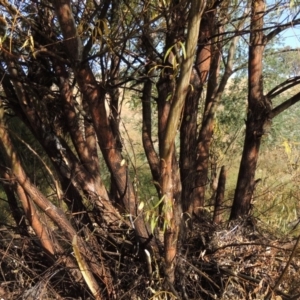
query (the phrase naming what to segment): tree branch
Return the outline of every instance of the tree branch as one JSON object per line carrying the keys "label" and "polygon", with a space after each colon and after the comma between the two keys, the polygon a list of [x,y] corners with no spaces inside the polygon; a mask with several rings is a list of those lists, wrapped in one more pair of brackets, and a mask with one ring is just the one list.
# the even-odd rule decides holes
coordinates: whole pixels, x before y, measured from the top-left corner
{"label": "tree branch", "polygon": [[300,19],[295,19],[297,20],[294,20],[285,24],[280,25],[272,31],[267,35],[265,36],[264,40],[265,44],[266,44],[277,35],[283,31],[284,30],[290,27],[300,24]]}
{"label": "tree branch", "polygon": [[204,11],[205,3],[201,3],[201,1],[192,1],[189,19],[188,30],[188,35],[186,41],[186,57],[183,61],[181,67],[178,83],[173,102],[172,102],[166,130],[165,138],[165,142],[163,146],[163,154],[162,158],[167,157],[171,149],[175,139],[180,120],[180,118],[186,97],[189,87],[190,81],[190,77],[193,65],[195,52],[197,44],[200,27],[200,23],[203,11]]}
{"label": "tree branch", "polygon": [[55,0],[53,2],[60,25],[64,38],[64,43],[68,50],[68,52],[74,62],[79,63],[82,59],[82,54],[83,48],[81,40],[78,34],[76,26],[71,7],[70,0]]}
{"label": "tree branch", "polygon": [[266,96],[267,98],[271,100],[287,90],[295,86],[296,85],[300,84],[300,76],[295,76],[297,77],[290,78],[278,85],[270,91],[268,93]]}
{"label": "tree branch", "polygon": [[293,105],[299,101],[300,101],[300,92],[298,93],[289,99],[279,105],[272,110],[270,115],[270,119],[272,119],[288,108]]}

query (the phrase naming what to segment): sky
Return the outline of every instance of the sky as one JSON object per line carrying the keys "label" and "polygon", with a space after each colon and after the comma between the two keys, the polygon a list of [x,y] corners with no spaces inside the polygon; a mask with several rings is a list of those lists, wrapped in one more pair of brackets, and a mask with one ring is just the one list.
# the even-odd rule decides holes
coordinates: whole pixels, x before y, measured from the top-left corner
{"label": "sky", "polygon": [[299,24],[297,29],[296,27],[285,30],[282,34],[283,41],[286,46],[290,46],[293,48],[300,48],[300,26]]}
{"label": "sky", "polygon": [[[291,46],[293,48],[300,48],[300,24],[298,25],[292,26],[291,28],[287,29],[282,32],[281,37],[283,38],[282,42],[287,46]],[[276,21],[280,24],[289,22],[300,18],[299,11],[299,5],[295,5],[294,7],[287,7],[282,9],[278,15],[278,20]]]}

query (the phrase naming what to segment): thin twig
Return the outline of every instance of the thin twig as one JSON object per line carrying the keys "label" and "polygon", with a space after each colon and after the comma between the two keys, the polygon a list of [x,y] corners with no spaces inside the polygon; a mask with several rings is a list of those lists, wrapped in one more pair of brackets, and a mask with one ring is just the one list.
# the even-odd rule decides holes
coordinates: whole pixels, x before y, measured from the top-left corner
{"label": "thin twig", "polygon": [[[282,281],[288,270],[289,265],[290,265],[292,260],[296,254],[299,242],[300,242],[300,235],[299,235],[294,246],[291,254],[284,269],[281,274],[273,288],[273,290],[276,290],[279,286]],[[266,300],[270,299],[272,292],[271,293],[270,292],[266,298]]]}

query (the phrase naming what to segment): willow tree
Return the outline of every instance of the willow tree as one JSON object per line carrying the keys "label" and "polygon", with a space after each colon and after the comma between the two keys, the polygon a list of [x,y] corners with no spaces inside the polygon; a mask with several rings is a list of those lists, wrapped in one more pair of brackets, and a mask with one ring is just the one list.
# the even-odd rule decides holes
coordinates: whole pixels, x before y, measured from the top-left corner
{"label": "willow tree", "polygon": [[280,24],[265,34],[265,26],[264,21],[266,18],[266,5],[265,1],[251,1],[250,36],[248,58],[248,102],[245,139],[233,205],[231,212],[230,219],[235,219],[239,217],[247,215],[250,209],[251,201],[253,195],[255,183],[255,175],[262,136],[268,132],[273,118],[296,103],[300,100],[300,93],[297,93],[276,107],[272,106],[272,99],[280,95],[284,92],[299,84],[299,77],[295,76],[280,84],[267,93],[264,93],[263,63],[264,51],[267,45],[277,35],[294,24],[298,24],[300,20],[295,19],[288,23]]}
{"label": "willow tree", "polygon": [[[178,0],[162,1],[119,1],[47,0],[23,1],[15,6],[5,0],[0,0],[4,15],[0,18],[1,32],[1,117],[0,142],[2,157],[0,168],[2,183],[16,223],[20,233],[31,236],[31,226],[49,260],[65,266],[81,290],[87,284],[92,294],[97,298],[113,297],[116,292],[114,270],[103,257],[112,249],[124,249],[124,236],[129,239],[131,232],[134,236],[129,252],[142,258],[155,257],[159,263],[164,257],[163,274],[167,287],[174,293],[176,263],[181,249],[185,227],[186,221],[201,217],[209,178],[210,155],[215,125],[215,114],[231,75],[242,67],[236,63],[240,37],[250,35],[248,64],[249,74],[249,104],[245,144],[232,214],[232,219],[246,214],[252,189],[260,141],[264,125],[286,107],[298,101],[298,94],[273,110],[269,100],[298,82],[299,78],[285,82],[263,96],[262,83],[262,62],[264,46],[276,34],[297,21],[278,26],[264,37],[264,6],[262,1],[234,3],[218,1]],[[145,215],[149,216],[137,194],[130,164],[126,157],[120,128],[122,98],[131,96],[135,91],[138,95],[142,108],[142,143],[157,194],[155,207],[160,206],[146,223]],[[41,161],[40,165],[55,188],[55,196],[47,197],[22,160],[20,141]],[[37,154],[30,143],[16,137],[11,128],[12,117],[25,127],[29,135],[39,143],[41,156]],[[48,228],[51,223],[74,249],[75,258],[65,248],[54,232]],[[109,174],[109,184],[105,180],[99,163],[102,159]],[[52,222],[42,221],[45,214]],[[152,270],[148,260],[148,271]],[[158,139],[158,149],[154,143]]]}
{"label": "willow tree", "polygon": [[[95,297],[100,299],[103,294],[112,295],[114,291],[111,273],[101,258],[103,250],[95,236],[91,235],[95,226],[103,229],[103,237],[107,236],[108,231],[120,231],[120,226],[132,228],[136,236],[136,249],[148,248],[157,253],[156,245],[139,210],[132,182],[128,177],[128,167],[122,155],[121,139],[118,128],[120,72],[121,68],[120,58],[128,50],[123,47],[131,37],[132,26],[127,25],[130,21],[123,12],[124,5],[116,1],[108,1],[98,4],[92,1],[85,3],[65,1],[55,1],[21,2],[17,8],[6,1],[0,1],[6,16],[2,18],[6,33],[1,39],[1,71],[3,92],[1,114],[1,149],[5,159],[1,172],[4,178],[10,178],[15,184],[14,194],[20,202],[28,223],[41,241],[43,248],[53,261],[60,260],[69,270],[71,277],[82,286],[82,266],[87,265],[90,271],[88,286]],[[40,144],[52,163],[50,168],[46,166],[48,172],[55,185],[58,203],[64,201],[68,209],[67,214],[45,197],[26,173],[8,130],[7,119],[12,114],[25,125]],[[62,233],[69,244],[73,244],[76,260],[66,252],[45,223],[41,221],[39,211],[45,213]],[[111,194],[103,183],[99,162],[98,146],[111,174]],[[83,232],[85,237],[90,236],[88,244],[82,237],[76,237],[78,231]],[[117,202],[121,204],[125,212],[124,216],[117,210]],[[102,266],[96,268],[96,259]],[[17,224],[22,225],[14,214]],[[104,284],[106,292],[100,288]],[[96,68],[92,61],[98,62]]]}

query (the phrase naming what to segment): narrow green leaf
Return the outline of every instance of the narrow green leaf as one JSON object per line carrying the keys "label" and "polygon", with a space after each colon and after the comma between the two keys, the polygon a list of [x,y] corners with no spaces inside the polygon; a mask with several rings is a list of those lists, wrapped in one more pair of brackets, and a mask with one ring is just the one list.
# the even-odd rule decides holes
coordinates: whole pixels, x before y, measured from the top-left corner
{"label": "narrow green leaf", "polygon": [[174,46],[174,45],[170,47],[167,51],[164,57],[164,61],[165,63],[167,59]]}

